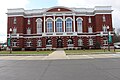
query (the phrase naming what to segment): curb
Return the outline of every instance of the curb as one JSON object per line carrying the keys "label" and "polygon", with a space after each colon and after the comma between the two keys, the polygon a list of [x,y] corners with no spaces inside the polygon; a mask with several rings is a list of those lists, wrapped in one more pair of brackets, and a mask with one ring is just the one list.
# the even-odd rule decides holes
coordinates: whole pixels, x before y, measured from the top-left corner
{"label": "curb", "polygon": [[81,54],[77,53],[79,54],[76,53],[70,54],[69,53],[67,54],[66,52],[66,55],[92,55],[97,54],[95,55],[102,54],[117,54],[117,52],[105,52],[107,53],[103,52],[99,53],[93,52],[94,53],[85,54],[87,53],[83,54],[85,53]]}
{"label": "curb", "polygon": [[0,56],[48,56],[50,54],[0,54]]}

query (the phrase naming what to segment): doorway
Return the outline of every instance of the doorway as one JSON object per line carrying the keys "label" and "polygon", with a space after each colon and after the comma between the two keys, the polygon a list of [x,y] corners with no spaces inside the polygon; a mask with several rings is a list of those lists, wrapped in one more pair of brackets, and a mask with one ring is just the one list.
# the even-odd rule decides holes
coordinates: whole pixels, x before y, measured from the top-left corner
{"label": "doorway", "polygon": [[57,40],[57,48],[62,48],[63,47],[62,43],[62,39],[60,38],[58,39]]}

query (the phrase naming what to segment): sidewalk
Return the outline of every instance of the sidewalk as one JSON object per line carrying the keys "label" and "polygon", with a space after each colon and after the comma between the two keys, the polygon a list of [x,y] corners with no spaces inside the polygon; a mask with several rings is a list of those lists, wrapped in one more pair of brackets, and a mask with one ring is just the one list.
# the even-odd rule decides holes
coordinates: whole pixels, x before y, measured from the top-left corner
{"label": "sidewalk", "polygon": [[62,50],[57,50],[47,56],[44,56],[38,55],[37,56],[33,55],[25,56],[21,55],[23,56],[20,56],[16,55],[18,56],[13,55],[12,57],[12,55],[8,56],[7,54],[7,56],[3,55],[5,56],[0,56],[0,60],[55,60],[59,59],[57,60],[62,59],[89,59],[104,58],[120,58],[120,53],[110,54],[97,54],[83,55],[66,55],[64,51],[65,50],[60,49]]}
{"label": "sidewalk", "polygon": [[44,59],[44,60],[55,59],[68,59],[68,58],[65,53],[64,50],[57,50],[52,53],[48,55],[50,56],[46,56]]}

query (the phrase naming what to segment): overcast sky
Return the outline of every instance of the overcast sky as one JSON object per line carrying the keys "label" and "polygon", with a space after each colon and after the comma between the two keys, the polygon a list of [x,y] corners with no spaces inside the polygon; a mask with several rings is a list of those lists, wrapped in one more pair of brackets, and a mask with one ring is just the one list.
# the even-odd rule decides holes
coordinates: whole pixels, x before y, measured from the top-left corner
{"label": "overcast sky", "polygon": [[112,12],[113,16],[113,27],[116,28],[116,31],[119,27],[120,29],[120,16],[119,18],[120,14],[120,0],[2,0],[0,3],[0,42],[2,41],[6,41],[7,37],[6,38],[7,32],[7,15],[5,14],[7,11],[7,9],[13,8],[17,8],[32,9],[48,8],[50,7],[57,6],[75,7],[84,8],[93,8],[95,6],[112,6],[112,8],[114,11]]}

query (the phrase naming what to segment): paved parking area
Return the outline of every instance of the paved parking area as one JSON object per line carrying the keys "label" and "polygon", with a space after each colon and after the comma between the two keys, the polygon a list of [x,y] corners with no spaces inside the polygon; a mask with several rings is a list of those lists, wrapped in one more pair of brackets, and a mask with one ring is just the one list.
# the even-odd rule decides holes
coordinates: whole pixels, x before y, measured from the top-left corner
{"label": "paved parking area", "polygon": [[120,80],[120,58],[100,58],[98,59],[84,59],[66,60],[0,60],[0,80]]}

